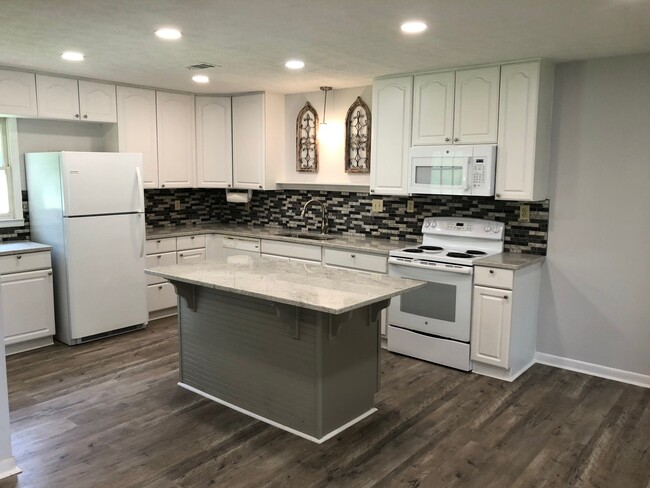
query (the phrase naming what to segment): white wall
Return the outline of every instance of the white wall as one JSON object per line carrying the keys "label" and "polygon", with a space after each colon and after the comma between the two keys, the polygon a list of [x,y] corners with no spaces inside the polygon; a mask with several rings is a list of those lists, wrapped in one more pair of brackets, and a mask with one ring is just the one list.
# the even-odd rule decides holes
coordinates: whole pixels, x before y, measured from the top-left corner
{"label": "white wall", "polygon": [[550,189],[550,220],[547,263],[542,280],[538,341],[539,352],[650,376],[650,54],[559,64],[556,72]]}
{"label": "white wall", "polygon": [[[344,152],[345,148],[345,119],[349,108],[359,95],[368,106],[372,108],[372,86],[328,91],[327,100],[326,117],[328,135],[319,141],[319,173],[300,173],[296,171],[296,117],[307,101],[316,109],[321,122],[323,118],[323,109],[324,95],[322,91],[289,95],[285,95],[285,165],[286,181],[293,183],[346,184],[369,185],[369,174],[345,174]],[[371,148],[371,166],[372,164],[372,146]]]}
{"label": "white wall", "polygon": [[22,188],[26,188],[24,168],[24,154],[30,152],[58,151],[62,150],[73,151],[102,151],[113,150],[117,140],[114,132],[115,124],[107,124],[87,123],[71,121],[59,121],[32,119],[17,119],[18,143],[20,155],[22,178]]}

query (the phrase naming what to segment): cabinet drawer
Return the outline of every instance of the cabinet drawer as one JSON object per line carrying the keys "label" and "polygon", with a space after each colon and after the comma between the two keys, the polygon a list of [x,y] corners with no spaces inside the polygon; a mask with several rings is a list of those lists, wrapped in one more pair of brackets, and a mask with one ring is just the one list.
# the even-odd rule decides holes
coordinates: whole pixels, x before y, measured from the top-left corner
{"label": "cabinet drawer", "polygon": [[321,261],[321,247],[319,246],[280,241],[266,240],[261,240],[261,250],[262,254],[267,254],[312,261]]}
{"label": "cabinet drawer", "polygon": [[205,261],[206,257],[206,253],[205,249],[193,249],[195,250],[181,251],[177,252],[177,264],[186,264],[199,261]]}
{"label": "cabinet drawer", "polygon": [[152,312],[178,306],[177,305],[177,297],[173,285],[170,283],[159,283],[161,284],[149,285],[147,291],[148,312]]}
{"label": "cabinet drawer", "polygon": [[164,238],[162,239],[155,239],[147,240],[145,248],[146,250],[146,254],[151,254],[164,253],[169,252],[176,251],[176,238]]}
{"label": "cabinet drawer", "polygon": [[[176,255],[175,251],[170,253],[166,253],[151,255],[146,255],[146,268],[149,269],[161,266],[173,265],[176,264]],[[147,274],[147,284],[150,285],[158,283],[162,283],[166,281],[165,279],[160,277]]]}
{"label": "cabinet drawer", "polygon": [[338,250],[330,249],[324,249],[323,254],[323,263],[326,265],[349,268],[380,273],[387,273],[387,257],[371,254]]}
{"label": "cabinet drawer", "polygon": [[176,249],[179,251],[191,249],[206,248],[206,235],[194,235],[190,236],[178,237],[176,243]]}
{"label": "cabinet drawer", "polygon": [[0,257],[0,273],[5,274],[50,268],[51,264],[50,251],[45,252],[27,253],[4,256]]}
{"label": "cabinet drawer", "polygon": [[476,266],[474,270],[474,285],[483,285],[483,286],[507,289],[513,289],[514,271],[505,269]]}

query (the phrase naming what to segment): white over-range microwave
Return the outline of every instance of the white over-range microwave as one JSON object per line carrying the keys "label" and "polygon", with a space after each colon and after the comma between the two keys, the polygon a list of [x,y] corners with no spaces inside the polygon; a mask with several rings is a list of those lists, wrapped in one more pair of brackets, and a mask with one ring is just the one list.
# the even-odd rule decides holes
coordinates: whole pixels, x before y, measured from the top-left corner
{"label": "white over-range microwave", "polygon": [[496,153],[496,145],[450,145],[446,146],[414,146],[409,149],[409,176],[408,193],[415,194],[465,195],[472,196],[490,196],[494,195]]}

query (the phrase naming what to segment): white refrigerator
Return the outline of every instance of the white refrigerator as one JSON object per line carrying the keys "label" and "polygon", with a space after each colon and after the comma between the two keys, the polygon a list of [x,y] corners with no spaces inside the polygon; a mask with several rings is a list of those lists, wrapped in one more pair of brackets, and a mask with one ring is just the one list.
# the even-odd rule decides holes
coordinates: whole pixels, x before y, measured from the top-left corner
{"label": "white refrigerator", "polygon": [[66,152],[25,154],[30,225],[32,240],[51,245],[55,288],[56,339],[71,345],[144,327],[148,320],[145,273],[145,236],[144,195],[142,183],[142,154],[120,153]]}

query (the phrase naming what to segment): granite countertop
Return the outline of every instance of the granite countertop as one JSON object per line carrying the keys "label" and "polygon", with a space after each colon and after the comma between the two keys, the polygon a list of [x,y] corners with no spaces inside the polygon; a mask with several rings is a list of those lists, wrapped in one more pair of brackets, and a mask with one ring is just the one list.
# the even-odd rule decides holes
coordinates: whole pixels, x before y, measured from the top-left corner
{"label": "granite countertop", "polygon": [[5,256],[46,251],[50,251],[52,248],[51,246],[34,242],[24,241],[18,241],[5,243],[0,244],[0,256]]}
{"label": "granite countertop", "polygon": [[146,273],[171,280],[254,297],[333,314],[339,314],[367,305],[385,300],[411,290],[425,286],[424,282],[375,274],[326,267],[319,264],[310,264],[280,260],[272,260],[248,256],[231,256],[226,258],[197,263],[164,266],[146,270]]}
{"label": "granite countertop", "polygon": [[506,252],[478,259],[474,261],[474,265],[514,270],[521,269],[538,263],[542,263],[545,259],[545,256],[535,255],[530,254],[510,253]]}
{"label": "granite countertop", "polygon": [[221,234],[242,237],[260,238],[314,245],[318,246],[387,255],[392,250],[398,249],[415,244],[411,241],[382,239],[362,236],[332,234],[333,239],[321,240],[314,240],[295,237],[285,237],[278,234],[296,229],[265,227],[256,227],[245,225],[221,224],[205,224],[193,226],[182,226],[170,228],[147,229],[147,240],[203,234]]}

